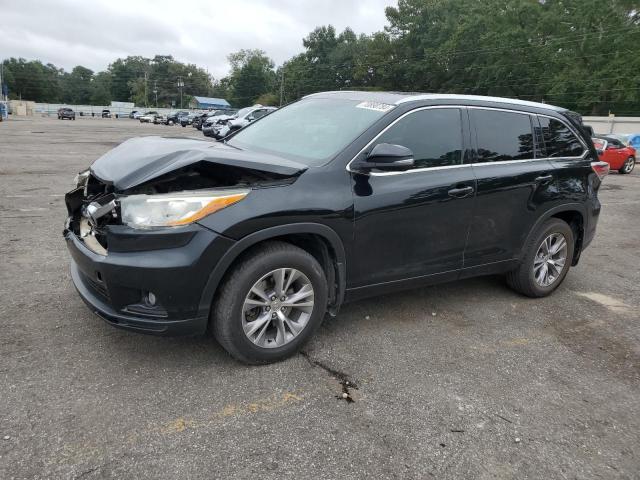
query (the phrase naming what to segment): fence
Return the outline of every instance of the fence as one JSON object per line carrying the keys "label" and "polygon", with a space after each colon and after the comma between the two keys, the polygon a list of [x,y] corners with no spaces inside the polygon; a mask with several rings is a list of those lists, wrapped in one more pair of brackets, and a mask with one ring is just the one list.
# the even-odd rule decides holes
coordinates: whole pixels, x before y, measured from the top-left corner
{"label": "fence", "polygon": [[35,103],[34,113],[44,115],[56,116],[59,108],[67,107],[73,109],[76,113],[76,115],[89,117],[94,116],[100,117],[103,110],[109,110],[113,118],[128,118],[132,111],[146,112],[147,111],[155,111],[161,114],[166,114],[178,110],[190,111],[192,109],[176,109],[148,107],[149,108],[139,107],[133,107],[115,106],[107,105],[103,106],[81,105],[57,104]]}
{"label": "fence", "polygon": [[583,117],[583,123],[592,127],[595,133],[604,134],[614,133],[623,134],[640,133],[640,117],[618,117],[611,115],[613,116],[600,117],[596,116],[590,117]]}

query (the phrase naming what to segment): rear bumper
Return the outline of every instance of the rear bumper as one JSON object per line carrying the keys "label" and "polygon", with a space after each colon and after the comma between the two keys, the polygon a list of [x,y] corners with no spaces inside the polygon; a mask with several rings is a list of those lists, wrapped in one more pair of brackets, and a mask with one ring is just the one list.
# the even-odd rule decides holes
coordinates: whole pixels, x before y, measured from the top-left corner
{"label": "rear bumper", "polygon": [[[93,253],[73,231],[66,230],[64,234],[68,249],[72,257],[71,274],[75,287],[83,300],[93,312],[115,327],[143,333],[172,336],[202,334],[207,329],[211,299],[204,299],[203,294],[211,273],[222,256],[234,242],[194,223],[189,226],[169,230],[165,233],[156,231],[137,231],[124,227],[110,232],[108,255]],[[151,291],[156,301],[152,307],[147,300]]]}

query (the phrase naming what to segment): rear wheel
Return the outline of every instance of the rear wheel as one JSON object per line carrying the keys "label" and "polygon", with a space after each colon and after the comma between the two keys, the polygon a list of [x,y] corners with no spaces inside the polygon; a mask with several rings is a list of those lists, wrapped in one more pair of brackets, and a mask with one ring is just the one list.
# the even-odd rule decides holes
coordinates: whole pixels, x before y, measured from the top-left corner
{"label": "rear wheel", "polygon": [[243,258],[233,269],[225,280],[212,311],[212,330],[219,343],[235,358],[246,363],[256,364],[277,361],[294,354],[311,336],[321,323],[325,313],[327,300],[327,286],[324,272],[315,258],[302,249],[284,242],[275,241],[266,243]]}
{"label": "rear wheel", "polygon": [[628,174],[632,172],[635,166],[635,158],[634,156],[630,156],[619,170],[619,173],[624,174]]}
{"label": "rear wheel", "polygon": [[529,297],[542,297],[551,294],[563,281],[570,267],[574,251],[574,234],[570,226],[562,220],[555,218],[551,218],[542,224],[525,247],[525,254],[521,264],[517,269],[507,274],[507,283],[515,290]]}

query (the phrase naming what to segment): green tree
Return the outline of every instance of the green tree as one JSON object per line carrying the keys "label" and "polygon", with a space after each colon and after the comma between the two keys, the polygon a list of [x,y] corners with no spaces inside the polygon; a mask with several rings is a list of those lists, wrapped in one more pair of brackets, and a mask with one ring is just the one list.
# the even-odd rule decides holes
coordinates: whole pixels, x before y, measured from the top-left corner
{"label": "green tree", "polygon": [[45,65],[39,61],[28,61],[22,58],[10,58],[3,61],[3,82],[6,83],[9,90],[9,97],[13,99],[18,99],[20,98],[33,101],[55,103],[60,101],[61,94],[59,80],[61,73],[54,65],[50,64]]}
{"label": "green tree", "polygon": [[276,75],[274,69],[274,62],[261,50],[242,50],[229,55],[228,58],[232,70],[228,82],[230,86],[231,102],[233,105],[241,107],[251,105],[254,100],[264,93],[268,93],[274,91]]}
{"label": "green tree", "polygon": [[83,66],[75,66],[71,73],[66,73],[61,77],[62,85],[62,97],[64,103],[75,104],[89,104],[91,101],[92,92],[93,88],[92,84],[93,76],[93,71]]}
{"label": "green tree", "polygon": [[111,86],[112,80],[111,73],[107,71],[96,73],[92,81],[92,84],[90,102],[93,105],[110,105],[112,100],[111,93]]}

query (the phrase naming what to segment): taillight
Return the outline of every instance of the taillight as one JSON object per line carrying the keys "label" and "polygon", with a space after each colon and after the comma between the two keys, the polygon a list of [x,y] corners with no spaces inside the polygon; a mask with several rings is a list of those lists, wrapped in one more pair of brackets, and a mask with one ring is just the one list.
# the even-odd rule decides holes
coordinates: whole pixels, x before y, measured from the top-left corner
{"label": "taillight", "polygon": [[610,166],[608,163],[604,162],[591,162],[591,166],[594,172],[596,173],[600,180],[601,180],[608,174],[610,170]]}

